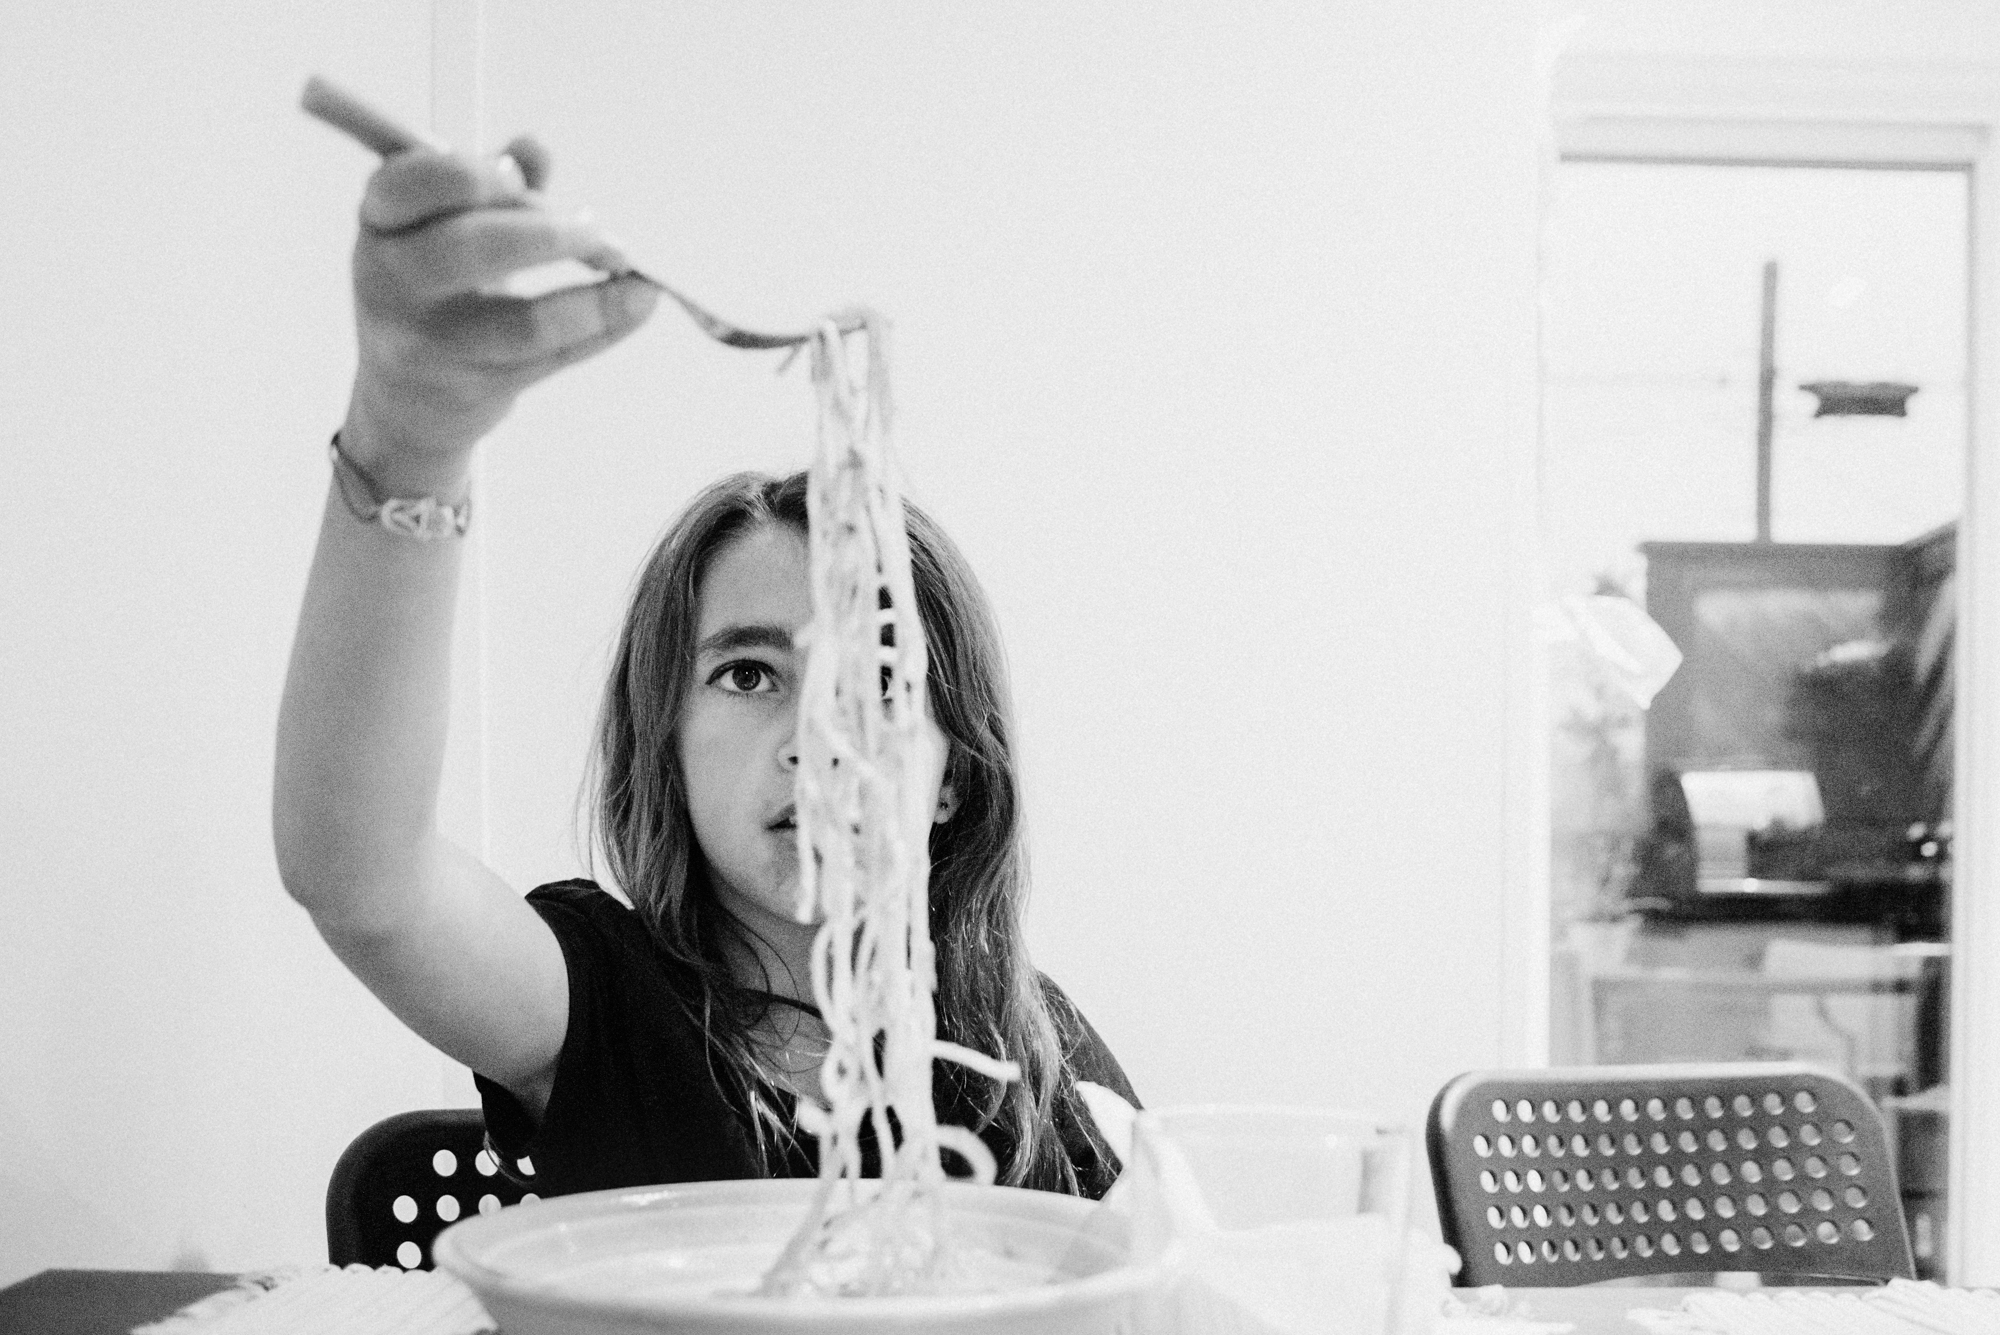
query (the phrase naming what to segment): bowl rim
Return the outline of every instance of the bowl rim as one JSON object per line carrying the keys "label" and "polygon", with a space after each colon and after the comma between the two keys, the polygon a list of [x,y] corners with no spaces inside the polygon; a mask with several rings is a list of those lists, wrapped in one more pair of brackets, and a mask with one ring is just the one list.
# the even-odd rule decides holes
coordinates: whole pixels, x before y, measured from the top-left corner
{"label": "bowl rim", "polygon": [[[655,1209],[662,1200],[796,1195],[803,1209],[818,1184],[816,1179],[732,1179],[609,1189],[551,1197],[460,1220],[439,1233],[432,1246],[433,1260],[483,1298],[488,1295],[551,1312],[621,1318],[697,1317],[752,1326],[778,1319],[796,1320],[806,1313],[822,1313],[843,1323],[1023,1314],[1143,1293],[1161,1281],[1173,1263],[1169,1254],[1141,1263],[1128,1262],[1082,1278],[993,1293],[816,1298],[739,1295],[691,1295],[664,1301],[587,1298],[498,1270],[475,1258],[470,1251],[487,1233],[516,1232],[526,1227],[518,1211],[534,1211],[550,1228],[576,1217],[595,1217]],[[943,1185],[948,1198],[973,1193],[1005,1193],[1014,1198],[1047,1196],[1079,1203],[1079,1224],[1097,1202],[1024,1188],[948,1181]]]}

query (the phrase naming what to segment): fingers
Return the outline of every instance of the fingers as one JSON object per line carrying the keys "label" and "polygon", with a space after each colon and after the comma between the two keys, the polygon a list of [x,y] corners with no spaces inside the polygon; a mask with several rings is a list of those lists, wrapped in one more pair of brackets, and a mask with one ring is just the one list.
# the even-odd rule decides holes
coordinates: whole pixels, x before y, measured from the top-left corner
{"label": "fingers", "polygon": [[512,159],[519,167],[530,190],[545,191],[552,168],[552,159],[547,149],[531,135],[521,135],[513,139],[502,151],[503,156]]}
{"label": "fingers", "polygon": [[493,287],[516,271],[560,260],[575,260],[610,274],[630,267],[622,252],[583,215],[560,217],[540,208],[474,209],[397,235],[375,238],[363,247],[362,261],[371,272],[393,284],[403,302],[427,303],[450,294]]}
{"label": "fingers", "polygon": [[466,296],[441,308],[439,315],[452,321],[454,336],[469,359],[506,373],[523,385],[559,368],[583,359],[626,336],[645,321],[658,303],[658,290],[642,280],[626,276],[530,298],[499,296]]}
{"label": "fingers", "polygon": [[[512,207],[534,202],[526,164],[507,153],[490,160],[474,160],[455,154],[419,148],[389,158],[370,177],[361,206],[361,224],[370,231],[392,235],[456,214],[484,207]],[[545,179],[548,169],[547,153],[531,142],[536,171]]]}

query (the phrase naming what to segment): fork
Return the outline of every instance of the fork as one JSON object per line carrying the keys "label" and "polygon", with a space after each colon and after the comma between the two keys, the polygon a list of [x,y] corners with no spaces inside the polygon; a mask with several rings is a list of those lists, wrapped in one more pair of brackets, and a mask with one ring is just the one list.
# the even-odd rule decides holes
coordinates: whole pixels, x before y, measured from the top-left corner
{"label": "fork", "polygon": [[[340,130],[383,157],[418,148],[444,151],[440,144],[403,125],[332,82],[317,75],[309,77],[300,99],[304,111]],[[754,350],[798,348],[810,341],[813,334],[773,334],[750,331],[721,319],[666,283],[634,266],[610,272],[609,277],[632,277],[649,284],[677,303],[707,335],[728,346]],[[864,327],[860,318],[849,316],[836,321],[836,327],[843,335]]]}

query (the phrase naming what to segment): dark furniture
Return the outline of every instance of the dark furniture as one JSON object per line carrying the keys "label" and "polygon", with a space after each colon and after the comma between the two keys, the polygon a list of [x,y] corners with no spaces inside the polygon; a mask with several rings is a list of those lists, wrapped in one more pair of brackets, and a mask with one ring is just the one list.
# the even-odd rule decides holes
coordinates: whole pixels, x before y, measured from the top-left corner
{"label": "dark furniture", "polygon": [[1427,1148],[1444,1238],[1463,1258],[1458,1285],[1565,1286],[1636,1275],[1731,1271],[1873,1279],[1914,1276],[1890,1149],[1879,1113],[1857,1086],[1835,1073],[1795,1063],[1560,1068],[1466,1073],[1449,1082],[1434,1099],[1427,1121]]}
{"label": "dark furniture", "polygon": [[439,1232],[456,1219],[532,1199],[532,1164],[525,1160],[505,1165],[487,1146],[483,1118],[476,1108],[410,1111],[384,1119],[360,1134],[341,1155],[330,1178],[325,1205],[329,1261],[337,1265],[401,1266],[406,1269],[432,1269],[431,1245]]}

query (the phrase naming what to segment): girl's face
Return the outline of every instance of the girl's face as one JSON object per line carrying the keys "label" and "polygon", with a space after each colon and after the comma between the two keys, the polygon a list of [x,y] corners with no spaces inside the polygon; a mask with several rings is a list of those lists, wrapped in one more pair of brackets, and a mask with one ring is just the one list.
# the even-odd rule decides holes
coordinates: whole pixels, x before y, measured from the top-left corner
{"label": "girl's face", "polygon": [[[713,557],[699,588],[694,672],[680,718],[678,754],[695,835],[716,893],[733,916],[767,936],[796,932],[799,885],[793,787],[797,758],[798,696],[806,655],[794,642],[812,617],[806,537],[786,525],[763,525],[733,540]],[[947,746],[934,721],[926,719],[926,782],[940,821],[949,815],[952,800],[942,783]]]}

